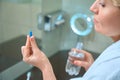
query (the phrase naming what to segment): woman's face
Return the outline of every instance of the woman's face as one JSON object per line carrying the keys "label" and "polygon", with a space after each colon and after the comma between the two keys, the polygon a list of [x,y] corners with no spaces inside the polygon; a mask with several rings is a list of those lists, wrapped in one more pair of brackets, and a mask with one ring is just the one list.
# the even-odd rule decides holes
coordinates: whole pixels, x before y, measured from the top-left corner
{"label": "woman's face", "polygon": [[96,31],[108,36],[113,37],[119,36],[120,34],[120,9],[119,8],[114,6],[112,2],[112,0],[96,0],[93,5],[92,5],[90,9],[94,14],[94,21],[95,29]]}

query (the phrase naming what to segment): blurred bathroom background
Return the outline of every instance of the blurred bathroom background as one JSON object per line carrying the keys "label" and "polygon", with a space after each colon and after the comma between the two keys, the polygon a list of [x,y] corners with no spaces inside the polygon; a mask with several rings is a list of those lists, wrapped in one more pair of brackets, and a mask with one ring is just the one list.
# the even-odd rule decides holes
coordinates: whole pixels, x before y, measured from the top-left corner
{"label": "blurred bathroom background", "polygon": [[[66,74],[64,68],[66,63],[67,55],[70,49],[76,46],[76,45],[78,41],[82,41],[84,45],[82,49],[86,50],[96,54],[94,55],[99,55],[104,49],[112,43],[111,39],[98,33],[94,31],[94,27],[89,35],[85,36],[79,36],[73,32],[70,26],[70,20],[73,15],[77,13],[88,14],[86,15],[93,16],[93,12],[92,14],[89,10],[89,8],[95,0],[0,0],[0,80],[27,80],[27,73],[30,72],[29,76],[30,75],[32,75],[31,79],[28,80],[35,80],[37,79],[42,80],[40,71],[35,68],[34,67],[23,62],[22,61],[22,57],[21,52],[20,50],[21,46],[25,44],[26,37],[29,33],[29,31],[32,31],[34,36],[36,37],[36,39],[38,46],[49,58],[52,64],[55,71],[56,77],[57,75],[58,80],[67,80],[72,77]],[[59,16],[59,14],[63,14],[62,15],[63,22],[59,24],[54,25],[57,19],[53,16]],[[45,29],[44,27],[47,26],[51,26],[52,24],[53,28],[49,29]],[[47,20],[42,20],[44,18]],[[49,21],[49,24],[45,24],[48,23]],[[71,76],[74,77],[76,76]]]}

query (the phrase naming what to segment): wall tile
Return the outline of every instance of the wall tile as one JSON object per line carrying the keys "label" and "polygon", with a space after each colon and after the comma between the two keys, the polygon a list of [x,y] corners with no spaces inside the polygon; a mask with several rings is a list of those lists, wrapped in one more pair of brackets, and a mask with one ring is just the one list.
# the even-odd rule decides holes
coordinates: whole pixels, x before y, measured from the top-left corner
{"label": "wall tile", "polygon": [[2,3],[3,8],[2,6],[3,9],[2,10],[3,22],[6,22],[11,24],[15,24],[22,25],[20,24],[25,25],[32,25],[30,23],[32,22],[31,17],[31,15],[30,4],[22,4],[8,3]]}

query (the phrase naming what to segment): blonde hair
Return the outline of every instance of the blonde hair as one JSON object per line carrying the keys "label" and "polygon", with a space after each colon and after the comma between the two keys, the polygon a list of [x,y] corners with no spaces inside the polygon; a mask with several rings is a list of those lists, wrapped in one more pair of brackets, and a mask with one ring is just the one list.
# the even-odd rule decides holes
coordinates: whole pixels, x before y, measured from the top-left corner
{"label": "blonde hair", "polygon": [[120,7],[120,0],[111,0],[113,1],[113,5],[119,7]]}

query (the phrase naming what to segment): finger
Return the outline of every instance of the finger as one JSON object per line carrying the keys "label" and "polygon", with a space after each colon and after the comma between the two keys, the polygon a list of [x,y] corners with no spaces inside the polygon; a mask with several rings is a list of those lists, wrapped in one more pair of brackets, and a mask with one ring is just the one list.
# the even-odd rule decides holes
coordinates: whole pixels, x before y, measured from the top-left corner
{"label": "finger", "polygon": [[84,52],[80,49],[72,48],[71,51],[74,51],[78,53]]}
{"label": "finger", "polygon": [[30,43],[30,39],[29,35],[27,35],[26,46],[26,47],[30,47],[32,45]]}
{"label": "finger", "polygon": [[70,57],[68,57],[69,60],[72,64],[74,61],[74,59]]}
{"label": "finger", "polygon": [[89,58],[87,57],[92,57],[91,53],[88,52],[84,50],[74,49],[72,50],[74,50],[78,53],[82,53],[86,56],[85,57]]}
{"label": "finger", "polygon": [[29,47],[23,46],[21,48],[23,58],[26,58],[30,56]]}
{"label": "finger", "polygon": [[70,57],[75,60],[75,59],[79,60],[83,60],[84,58],[84,53],[76,52],[77,51],[73,51],[68,53],[69,57]]}
{"label": "finger", "polygon": [[76,60],[75,59],[74,64],[78,66],[83,66],[83,67],[87,65],[87,62],[83,61]]}
{"label": "finger", "polygon": [[23,54],[24,52],[24,47],[26,46],[22,46],[21,49],[22,55],[25,55]]}
{"label": "finger", "polygon": [[80,53],[83,53],[88,56],[92,55],[88,52],[84,50],[76,50]]}
{"label": "finger", "polygon": [[88,51],[81,50],[81,52],[85,54],[85,56],[86,60],[90,63],[93,63],[94,61],[94,59],[91,53],[87,52]]}
{"label": "finger", "polygon": [[83,53],[88,54],[88,52],[84,50],[80,49],[72,48],[71,51],[75,51],[79,53]]}
{"label": "finger", "polygon": [[74,65],[84,67],[86,71],[89,67],[89,66],[87,62],[83,61],[77,61],[77,60],[73,62]]}
{"label": "finger", "polygon": [[70,56],[69,55],[70,59],[75,60],[83,60],[83,58],[81,57]]}
{"label": "finger", "polygon": [[35,37],[33,35],[30,39],[32,49],[33,48],[37,48],[37,44],[35,40]]}

